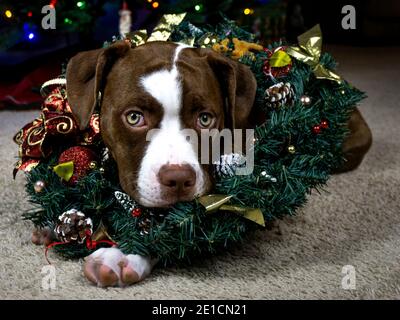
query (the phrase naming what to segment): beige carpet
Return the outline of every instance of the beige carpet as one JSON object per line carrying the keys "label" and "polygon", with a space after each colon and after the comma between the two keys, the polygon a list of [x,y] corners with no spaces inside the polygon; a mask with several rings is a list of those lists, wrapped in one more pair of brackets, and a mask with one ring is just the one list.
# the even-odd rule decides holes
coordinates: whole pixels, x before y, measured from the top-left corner
{"label": "beige carpet", "polygon": [[[400,130],[400,48],[367,48],[333,47],[329,48],[341,63],[339,72],[356,86],[366,91],[370,97],[362,104],[362,110],[373,131],[374,143],[364,162],[357,171],[332,177],[324,195],[313,194],[305,208],[299,212],[297,217],[280,221],[280,230],[258,233],[254,242],[246,244],[244,248],[206,262],[201,266],[184,269],[169,269],[157,270],[144,282],[125,289],[116,288],[100,289],[91,285],[83,278],[80,261],[63,261],[50,252],[50,257],[56,269],[56,289],[51,291],[42,290],[42,268],[46,263],[42,249],[30,244],[31,224],[21,220],[21,214],[28,206],[23,187],[24,181],[22,174],[13,182],[11,173],[17,150],[11,139],[16,130],[35,116],[37,112],[20,112],[4,111],[0,113],[0,298],[15,299],[188,299],[329,299],[343,299],[400,298]],[[354,265],[356,273],[356,288],[352,290],[343,290],[341,269],[345,265]]]}

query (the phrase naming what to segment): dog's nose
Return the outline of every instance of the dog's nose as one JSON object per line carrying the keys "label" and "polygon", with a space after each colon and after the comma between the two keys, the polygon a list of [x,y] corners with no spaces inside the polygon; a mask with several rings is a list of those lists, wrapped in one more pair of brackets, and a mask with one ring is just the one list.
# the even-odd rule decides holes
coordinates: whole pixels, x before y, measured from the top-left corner
{"label": "dog's nose", "polygon": [[196,174],[194,170],[191,165],[185,164],[181,165],[175,164],[168,164],[162,166],[159,171],[158,176],[159,181],[163,189],[169,193],[173,193],[179,196],[183,196],[188,195],[193,191],[196,180]]}

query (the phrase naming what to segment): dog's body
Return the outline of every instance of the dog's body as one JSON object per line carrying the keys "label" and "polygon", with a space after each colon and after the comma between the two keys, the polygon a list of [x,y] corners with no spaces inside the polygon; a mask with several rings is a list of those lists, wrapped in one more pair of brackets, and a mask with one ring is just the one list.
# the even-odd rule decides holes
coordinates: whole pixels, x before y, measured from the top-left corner
{"label": "dog's body", "polygon": [[[188,201],[211,190],[213,183],[210,166],[200,163],[197,152],[183,134],[182,129],[193,129],[199,134],[202,129],[249,128],[254,126],[256,117],[252,111],[256,90],[256,80],[248,67],[207,49],[197,49],[173,43],[153,42],[132,49],[126,42],[120,41],[107,48],[81,53],[71,59],[67,69],[67,93],[70,106],[81,129],[85,128],[94,109],[101,104],[101,131],[103,140],[117,163],[120,182],[123,190],[141,204],[148,207],[167,207],[179,201]],[[117,248],[95,250],[86,260],[84,271],[87,278],[100,286],[127,285],[141,280],[149,274],[154,263],[148,258],[135,255],[125,255]],[[149,141],[145,138],[152,129],[158,129]]]}

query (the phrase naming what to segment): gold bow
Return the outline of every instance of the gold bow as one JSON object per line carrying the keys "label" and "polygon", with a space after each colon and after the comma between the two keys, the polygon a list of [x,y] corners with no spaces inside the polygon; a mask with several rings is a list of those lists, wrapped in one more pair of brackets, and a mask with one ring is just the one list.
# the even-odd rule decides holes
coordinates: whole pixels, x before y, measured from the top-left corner
{"label": "gold bow", "polygon": [[207,213],[213,213],[219,210],[233,212],[260,225],[265,227],[264,217],[261,210],[257,208],[245,207],[237,205],[225,204],[233,197],[225,195],[218,194],[212,194],[203,196],[198,199],[199,203],[204,206]]}
{"label": "gold bow", "polygon": [[306,32],[298,36],[299,47],[294,47],[292,46],[287,48],[286,52],[293,57],[298,60],[303,62],[312,67],[314,75],[319,79],[326,79],[338,82],[339,83],[342,81],[340,76],[331,71],[327,69],[319,62],[321,54],[322,40],[322,35],[319,23],[312,28]]}
{"label": "gold bow", "polygon": [[180,14],[167,14],[162,17],[160,21],[154,29],[150,36],[148,36],[147,31],[143,29],[144,30],[138,30],[127,34],[127,38],[130,42],[136,46],[144,45],[146,42],[159,41],[167,41],[171,34],[174,26],[179,25],[185,17],[187,13],[182,13]]}
{"label": "gold bow", "polygon": [[104,224],[102,220],[101,220],[95,232],[93,233],[92,238],[93,241],[110,240],[110,241],[115,242],[112,238],[108,233],[107,228]]}

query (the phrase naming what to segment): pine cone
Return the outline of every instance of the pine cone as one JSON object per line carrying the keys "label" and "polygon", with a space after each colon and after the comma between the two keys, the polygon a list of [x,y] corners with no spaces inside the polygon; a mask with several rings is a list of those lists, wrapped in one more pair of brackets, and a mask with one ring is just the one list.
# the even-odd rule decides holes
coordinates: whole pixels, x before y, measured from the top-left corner
{"label": "pine cone", "polygon": [[285,105],[290,106],[294,103],[294,92],[292,87],[290,83],[285,83],[281,82],[277,84],[270,87],[266,89],[265,94],[265,102],[267,107],[276,109]]}
{"label": "pine cone", "polygon": [[139,222],[140,234],[141,236],[149,234],[151,227],[151,220],[147,218],[146,218]]}
{"label": "pine cone", "polygon": [[60,240],[63,241],[83,243],[86,237],[88,230],[92,235],[92,230],[93,226],[91,218],[86,218],[83,213],[75,209],[72,209],[67,211],[60,215],[58,219],[59,221],[57,225],[54,230]]}

